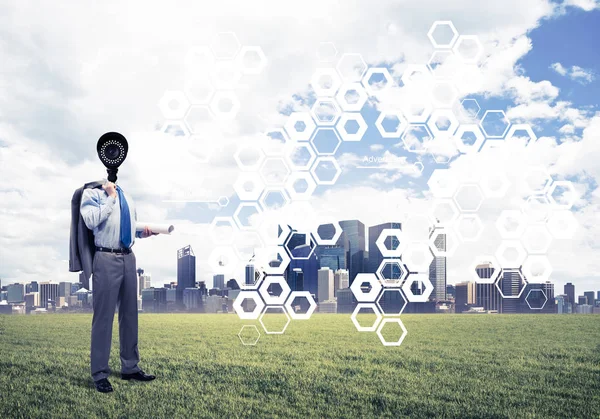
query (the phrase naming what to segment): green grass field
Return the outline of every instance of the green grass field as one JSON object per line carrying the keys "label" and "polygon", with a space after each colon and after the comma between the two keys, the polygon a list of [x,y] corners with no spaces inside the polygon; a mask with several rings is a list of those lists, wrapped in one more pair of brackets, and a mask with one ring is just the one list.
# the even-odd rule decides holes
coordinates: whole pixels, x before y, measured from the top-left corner
{"label": "green grass field", "polygon": [[401,347],[383,347],[375,333],[358,333],[347,315],[314,315],[309,321],[292,321],[284,335],[262,335],[256,346],[243,346],[236,335],[243,323],[234,315],[140,314],[140,350],[143,369],[159,377],[152,383],[124,382],[119,379],[118,337],[115,333],[111,361],[114,394],[101,394],[94,391],[89,372],[89,351],[90,315],[56,314],[36,316],[0,316],[0,418],[58,417],[104,418],[247,417],[464,417],[600,417],[600,315],[402,315],[408,334]]}

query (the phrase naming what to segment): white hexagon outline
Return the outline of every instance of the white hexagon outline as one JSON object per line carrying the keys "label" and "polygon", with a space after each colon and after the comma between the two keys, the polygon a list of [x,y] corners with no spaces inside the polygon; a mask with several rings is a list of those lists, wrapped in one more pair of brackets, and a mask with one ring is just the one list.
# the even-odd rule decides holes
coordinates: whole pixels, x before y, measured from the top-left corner
{"label": "white hexagon outline", "polygon": [[402,81],[405,86],[409,86],[413,81],[410,77],[415,73],[420,73],[424,75],[431,80],[433,80],[433,76],[428,66],[424,64],[409,64],[404,71],[401,78]]}
{"label": "white hexagon outline", "polygon": [[[493,172],[487,171],[480,180],[479,184],[486,198],[503,198],[506,194],[510,186],[510,182],[506,174],[502,171],[497,171]],[[499,176],[501,182],[501,186],[496,190],[492,189],[489,184],[490,179],[494,176]]]}
{"label": "white hexagon outline", "polygon": [[[382,288],[383,288],[376,274],[372,273],[358,273],[351,284],[350,288],[354,296],[358,302],[375,302]],[[361,285],[366,282],[370,284],[371,288],[368,292],[362,292]]]}
{"label": "white hexagon outline", "polygon": [[[392,77],[389,72],[387,68],[383,67],[369,67],[362,80],[362,83],[367,93],[371,96],[375,97],[380,94],[388,90],[393,86],[394,82]],[[374,90],[369,83],[369,79],[371,78],[373,74],[382,74],[386,80],[386,84],[382,88],[378,90]]]}
{"label": "white hexagon outline", "polygon": [[[478,36],[474,35],[460,35],[457,40],[453,48],[453,52],[466,64],[477,64],[481,58],[483,54],[484,50],[483,46]],[[470,40],[475,41],[478,47],[478,51],[474,58],[466,58],[460,53],[459,49],[460,45],[464,40]]]}
{"label": "white hexagon outline", "polygon": [[[233,187],[239,197],[240,201],[253,201],[258,200],[265,188],[265,184],[260,175],[256,172],[245,172],[241,171],[233,185]],[[244,185],[249,182],[253,183],[253,188],[250,192],[245,190]]]}
{"label": "white hexagon outline", "polygon": [[[382,138],[400,138],[404,133],[409,124],[401,112],[397,110],[382,110],[379,115],[375,123],[376,127],[380,134]],[[382,125],[383,121],[387,116],[394,116],[399,120],[396,130],[391,132],[387,132]]]}
{"label": "white hexagon outline", "polygon": [[[336,48],[334,43],[330,41],[325,41],[327,42],[320,42],[316,54],[319,61],[331,62],[337,56],[338,52],[337,48]],[[320,53],[320,48],[324,45],[329,45],[333,48],[334,54],[332,55],[323,57]]]}
{"label": "white hexagon outline", "polygon": [[[215,88],[210,81],[205,78],[200,78],[202,79],[186,80],[184,87],[184,91],[189,101],[190,105],[208,105],[210,102],[215,92]],[[208,88],[209,92],[205,98],[200,100],[191,92],[195,82],[196,83],[200,81],[206,84],[203,86]]]}
{"label": "white hexagon outline", "polygon": [[[209,233],[213,242],[220,245],[230,245],[234,243],[235,239],[235,234],[238,228],[237,224],[231,216],[217,216],[213,218],[213,219],[209,227]],[[225,222],[229,223],[232,229],[233,233],[231,239],[223,241],[217,239],[215,235],[215,231],[218,222]]]}
{"label": "white hexagon outline", "polygon": [[[336,128],[342,139],[342,141],[351,142],[356,142],[361,141],[363,137],[367,130],[368,126],[360,112],[344,112],[336,124]],[[355,121],[358,125],[358,129],[356,133],[347,133],[345,126],[349,121]]]}
{"label": "white hexagon outline", "polygon": [[[459,186],[459,182],[457,178],[453,172],[449,169],[440,169],[438,168],[433,171],[429,178],[427,182],[428,187],[436,198],[452,198],[455,194]],[[450,181],[446,187],[440,186],[437,177]]]}
{"label": "white hexagon outline", "polygon": [[[240,260],[235,250],[232,246],[223,245],[219,245],[214,247],[211,252],[209,256],[207,261],[213,272],[217,274],[231,274],[235,268],[239,265]],[[230,262],[226,265],[221,265],[219,260],[218,262],[216,258],[222,255],[229,256]]]}
{"label": "white hexagon outline", "polygon": [[[241,104],[237,96],[233,90],[218,90],[214,95],[211,101],[209,106],[213,114],[217,120],[224,121],[229,121],[235,119],[240,108]],[[232,103],[232,107],[229,111],[225,112],[220,110],[218,104],[221,99],[229,99]]]}
{"label": "white hexagon outline", "polygon": [[234,220],[236,221],[237,225],[240,230],[252,230],[257,227],[253,225],[248,226],[244,226],[239,217],[240,212],[242,211],[243,207],[254,207],[257,211],[257,215],[261,215],[263,211],[258,202],[252,201],[244,201],[240,202],[233,215]]}
{"label": "white hexagon outline", "polygon": [[[461,101],[461,109],[465,109],[464,102],[469,101],[474,101],[477,106],[478,111],[471,117],[475,118],[478,116],[481,110],[481,108],[477,100],[472,98],[466,98]],[[462,111],[463,114],[465,114],[465,113],[466,112]],[[467,116],[471,116],[467,114],[465,115]]]}
{"label": "white hexagon outline", "polygon": [[[367,70],[368,66],[360,53],[344,53],[340,58],[336,64],[336,68],[342,79],[346,82],[360,82],[364,75]],[[362,72],[359,76],[354,76],[350,78],[346,77],[340,69],[340,65],[346,56],[358,56],[363,65],[364,68]]]}
{"label": "white hexagon outline", "polygon": [[[539,282],[543,283],[547,281],[552,273],[553,272],[553,268],[547,256],[539,254],[532,255],[528,255],[521,268],[523,274],[528,281],[537,283]],[[532,271],[532,265],[537,262],[541,262],[545,269],[542,275],[534,275]]]}
{"label": "white hexagon outline", "polygon": [[[292,172],[297,171],[308,171],[313,165],[317,159],[317,155],[310,142],[302,142],[293,141],[286,143],[284,150],[284,157],[287,161],[289,166],[292,170]],[[294,162],[290,156],[291,153],[298,148],[306,149],[310,155],[308,162],[304,165],[298,165]]]}
{"label": "white hexagon outline", "polygon": [[[486,139],[481,130],[478,124],[460,124],[456,132],[453,136],[454,141],[456,146],[459,151],[466,154],[477,153]],[[470,145],[465,144],[462,138],[465,133],[468,132],[473,133],[476,138],[474,144]]]}
{"label": "white hexagon outline", "polygon": [[[428,143],[427,142],[433,140],[433,135],[426,124],[416,123],[409,123],[402,134],[401,137],[402,142],[406,151],[413,153],[422,154],[427,152]],[[414,144],[407,144],[406,137],[408,133],[412,131],[415,128],[424,128],[429,139],[421,143],[420,140],[418,143],[423,145],[423,149],[413,149],[412,146]]]}
{"label": "white hexagon outline", "polygon": [[[432,65],[432,61],[436,55],[437,54],[448,54],[452,57],[454,55],[453,51],[448,49],[435,49],[427,63],[427,65],[436,79],[452,79],[456,77],[456,74],[452,74],[451,76],[443,76],[438,73],[437,75],[436,72],[437,65],[435,69]],[[438,63],[441,65],[445,64],[442,62],[443,63]]]}
{"label": "white hexagon outline", "polygon": [[[260,46],[242,46],[236,58],[239,67],[244,74],[248,74],[255,75],[259,74],[263,71],[266,66],[268,61],[264,52]],[[244,63],[244,56],[249,52],[254,52],[258,55],[259,59],[259,65],[256,67],[247,67]]]}
{"label": "white hexagon outline", "polygon": [[[534,195],[540,195],[547,194],[553,181],[552,177],[549,172],[544,166],[539,165],[535,166],[528,167],[523,177],[523,182],[525,189],[529,194]],[[539,189],[535,189],[531,188],[526,179],[530,175],[536,171],[541,173],[545,176],[545,181],[544,186]]]}
{"label": "white hexagon outline", "polygon": [[[311,258],[315,251],[317,246],[317,241],[310,232],[292,231],[286,239],[283,246],[285,250],[290,256],[290,260],[307,260]],[[307,256],[299,257],[293,257],[291,254],[292,250],[288,248],[288,244],[294,234],[303,234],[309,237],[309,241],[315,245],[311,247],[311,250]]]}
{"label": "white hexagon outline", "polygon": [[[434,136],[445,135],[453,135],[459,126],[459,122],[453,111],[450,109],[437,109],[432,112],[427,124],[431,132]],[[451,122],[447,130],[440,130],[435,123],[438,117],[445,117]]]}
{"label": "white hexagon outline", "polygon": [[188,132],[189,132],[195,136],[198,136],[202,132],[194,130],[196,126],[187,121],[189,117],[192,112],[199,109],[206,110],[211,119],[211,124],[214,117],[213,113],[209,106],[205,105],[194,105],[189,106],[185,116],[184,115],[183,122],[186,127]]}
{"label": "white hexagon outline", "polygon": [[[276,145],[267,146],[267,144],[263,145],[262,148],[266,156],[271,157],[279,157],[283,155],[285,149],[285,145],[289,142],[289,138],[287,133],[283,127],[275,127],[265,131],[264,134],[265,140],[276,143]],[[283,141],[279,141],[279,139],[275,139],[270,135],[275,133],[279,133],[283,137]]]}
{"label": "white hexagon outline", "polygon": [[291,260],[286,250],[282,246],[270,245],[265,245],[265,247],[259,249],[255,249],[255,254],[254,265],[256,266],[257,255],[264,256],[261,254],[267,255],[267,251],[274,251],[282,258],[280,265],[277,267],[270,266],[269,261],[262,268],[265,274],[270,275],[283,275],[288,266]]}
{"label": "white hexagon outline", "polygon": [[[217,60],[213,66],[210,73],[210,77],[213,84],[218,90],[232,90],[237,87],[242,77],[242,74],[236,62],[229,60]],[[232,79],[222,79],[223,75],[227,75],[228,70],[232,75]]]}
{"label": "white hexagon outline", "polygon": [[[434,220],[436,225],[440,227],[444,227],[448,228],[452,226],[458,218],[461,213],[457,207],[456,204],[452,198],[436,198],[433,202],[429,213]],[[450,220],[445,221],[441,221],[435,217],[435,211],[438,206],[443,204],[448,204],[452,209],[454,214]]]}
{"label": "white hexagon outline", "polygon": [[[476,212],[480,209],[482,204],[485,199],[483,192],[477,183],[466,183],[458,186],[453,198],[455,202],[457,207],[461,212],[465,212],[470,213]],[[460,193],[462,189],[467,187],[474,187],[481,195],[481,199],[479,203],[475,209],[466,209],[462,208],[457,199],[458,194]]]}
{"label": "white hexagon outline", "polygon": [[[266,157],[263,162],[258,172],[267,186],[280,186],[285,185],[292,171],[286,161],[285,157],[281,156],[274,156],[272,157]],[[268,182],[266,175],[262,172],[269,161],[278,161],[282,162],[286,170],[286,173],[283,180],[279,182]]]}
{"label": "white hexagon outline", "polygon": [[[321,246],[334,246],[343,232],[342,228],[338,221],[332,219],[330,220],[326,220],[319,223],[319,226],[316,227],[313,233],[313,236],[317,244]],[[333,225],[335,232],[331,239],[323,239],[318,233],[318,227],[325,225],[329,225],[329,224]]]}
{"label": "white hexagon outline", "polygon": [[[552,182],[547,192],[548,200],[549,198],[550,203],[558,209],[563,209],[568,210],[572,208],[576,200],[576,192],[574,187],[571,181],[559,180]],[[560,186],[570,190],[570,199],[567,204],[560,204],[554,199],[553,194],[557,186]]]}
{"label": "white hexagon outline", "polygon": [[[277,305],[281,306],[285,304],[285,302],[290,294],[291,289],[283,276],[267,275],[264,279],[262,283],[259,288],[259,293],[265,302],[267,306],[273,305]],[[274,284],[278,284],[282,290],[280,296],[273,296],[269,294],[268,290],[269,286]]]}
{"label": "white hexagon outline", "polygon": [[[305,141],[309,141],[316,127],[316,125],[309,112],[292,112],[288,117],[286,123],[284,124],[284,128],[290,138],[294,141],[300,142]],[[295,125],[299,122],[305,123],[305,130],[300,132],[295,129]]]}
{"label": "white hexagon outline", "polygon": [[[371,332],[376,331],[379,324],[383,317],[379,311],[375,303],[358,303],[355,308],[351,316],[351,319],[355,326],[358,332]],[[371,326],[366,327],[359,324],[356,318],[359,313],[361,309],[371,309],[376,317],[374,324]]]}
{"label": "white hexagon outline", "polygon": [[[288,237],[285,234],[286,227],[282,221],[276,217],[271,215],[262,221],[258,229],[261,236],[266,246],[276,246],[283,245]],[[272,237],[275,235],[269,233],[269,227],[281,228],[282,233],[277,236],[277,238]],[[275,225],[269,223],[275,222]],[[289,234],[289,227],[288,232]]]}
{"label": "white hexagon outline", "polygon": [[[384,317],[400,316],[406,307],[408,303],[407,299],[402,292],[402,288],[398,287],[390,288],[392,287],[385,288],[385,286],[377,298],[376,304],[379,309],[381,313]],[[380,301],[383,296],[385,292],[398,292],[401,296],[401,298],[404,302],[401,308],[399,313],[386,313],[380,305]]]}
{"label": "white hexagon outline", "polygon": [[[435,259],[432,253],[428,242],[411,242],[404,251],[402,255],[402,260],[406,265],[410,272],[421,272],[428,271],[431,263]],[[421,251],[426,250],[426,253],[431,257],[427,257],[425,261],[418,263],[413,259],[413,252],[417,250]]]}
{"label": "white hexagon outline", "polygon": [[[456,86],[452,81],[448,80],[436,80],[433,84],[431,91],[431,98],[436,107],[441,108],[451,108],[454,103],[459,98],[459,92]],[[447,102],[443,102],[437,99],[435,95],[435,88],[440,85],[446,85],[450,87],[454,94],[453,93],[452,99]]]}
{"label": "white hexagon outline", "polygon": [[[503,299],[519,299],[524,291],[528,283],[526,279],[520,271],[519,269],[508,268],[504,268],[499,275],[495,285]],[[518,295],[516,296],[505,296],[499,286],[500,281],[503,279],[503,275],[504,271],[517,272],[521,278],[523,282],[523,285]]]}
{"label": "white hexagon outline", "polygon": [[[469,269],[473,278],[476,283],[485,284],[494,284],[496,281],[498,276],[502,269],[498,261],[495,256],[491,255],[480,255],[470,264]],[[486,262],[490,263],[494,269],[493,275],[489,278],[481,278],[477,273],[476,268],[481,264]]]}
{"label": "white hexagon outline", "polygon": [[[344,83],[340,88],[336,96],[336,100],[344,112],[360,112],[364,105],[368,101],[368,96],[363,85],[359,82],[354,82],[350,83]],[[352,90],[356,91],[359,97],[357,103],[349,103],[346,99],[345,95]]]}
{"label": "white hexagon outline", "polygon": [[[380,323],[376,333],[384,346],[400,346],[407,335],[407,331],[400,318],[384,318]],[[397,323],[400,327],[403,333],[397,342],[390,342],[386,341],[382,334],[382,329],[386,323]]]}
{"label": "white hexagon outline", "polygon": [[[405,238],[401,229],[386,228],[382,230],[379,236],[376,241],[376,244],[383,258],[397,258],[401,257],[407,245]],[[392,236],[396,237],[399,242],[397,249],[389,249],[385,246],[385,242],[387,238]]]}
{"label": "white hexagon outline", "polygon": [[[458,219],[455,222],[453,226],[458,237],[461,241],[466,242],[477,242],[481,237],[483,233],[484,226],[478,214],[474,213],[465,213],[460,215]],[[479,226],[478,230],[476,234],[473,238],[468,238],[464,236],[459,228],[461,221],[469,218],[475,221]]]}
{"label": "white hexagon outline", "polygon": [[[238,295],[233,302],[233,308],[236,313],[240,319],[245,320],[254,320],[258,319],[265,305],[257,291],[252,291],[242,290]],[[247,312],[243,311],[242,302],[247,299],[251,299],[255,302],[256,306],[253,311]]]}
{"label": "white hexagon outline", "polygon": [[259,202],[262,208],[266,211],[273,210],[266,203],[266,199],[268,194],[274,192],[279,192],[283,198],[285,202],[281,208],[287,206],[291,201],[291,200],[285,187],[281,186],[267,186],[263,191],[260,198],[259,197]]}
{"label": "white hexagon outline", "polygon": [[431,102],[423,99],[421,103],[417,104],[424,106],[421,114],[417,115],[413,113],[412,114],[411,105],[415,102],[411,102],[410,104],[404,104],[401,106],[402,112],[406,119],[410,124],[416,124],[418,125],[426,123],[433,110]]}
{"label": "white hexagon outline", "polygon": [[[499,268],[503,270],[521,267],[527,256],[527,253],[521,241],[517,240],[502,240],[495,254],[496,258],[499,263]],[[503,254],[508,248],[514,248],[518,254],[517,259],[513,262],[506,259]]]}
{"label": "white hexagon outline", "polygon": [[[335,154],[339,148],[342,142],[342,140],[339,135],[337,131],[332,127],[318,127],[311,139],[310,142],[313,148],[319,156],[330,156],[335,155]],[[337,145],[333,151],[334,152],[320,152],[314,142],[314,141],[320,130],[326,131],[330,131],[334,134],[338,141]]]}
{"label": "white hexagon outline", "polygon": [[[431,250],[436,257],[449,257],[453,256],[458,246],[458,240],[453,230],[443,228],[445,229],[435,229],[429,241],[430,246]],[[435,240],[439,234],[446,234],[446,251],[439,250],[435,244]],[[452,238],[451,242],[452,246],[448,248],[448,236],[451,236]]]}
{"label": "white hexagon outline", "polygon": [[529,145],[537,141],[537,137],[536,135],[529,124],[515,124],[511,125],[509,130],[507,134],[506,135],[506,140],[508,140],[512,139],[516,131],[526,131],[529,136],[530,136],[530,140],[528,141],[527,145]]}
{"label": "white hexagon outline", "polygon": [[[289,296],[285,304],[286,309],[287,309],[290,316],[293,320],[308,320],[312,315],[316,309],[317,305],[313,297],[309,291],[292,291]],[[296,298],[306,298],[309,304],[309,307],[306,313],[297,313],[293,311],[292,304]]]}
{"label": "white hexagon outline", "polygon": [[[335,125],[342,114],[342,111],[335,98],[323,97],[316,100],[311,107],[310,113],[315,122],[317,126],[325,126],[327,127]],[[317,108],[322,105],[327,103],[331,105],[334,110],[331,121],[324,121],[319,118],[317,112]]]}
{"label": "white hexagon outline", "polygon": [[[286,183],[286,189],[289,195],[292,200],[309,200],[314,192],[317,186],[315,181],[310,173],[306,171],[293,171],[289,177]],[[303,192],[299,192],[295,190],[294,185],[298,180],[302,180],[306,181],[307,185],[307,189]]]}
{"label": "white hexagon outline", "polygon": [[[190,105],[189,101],[186,95],[183,91],[177,90],[165,90],[161,98],[158,103],[158,106],[164,118],[170,120],[176,120],[184,118]],[[170,109],[169,103],[174,100],[179,103],[178,109]]]}
{"label": "white hexagon outline", "polygon": [[[242,45],[234,31],[223,31],[215,34],[212,39],[210,43],[210,49],[216,58],[219,59],[229,60],[234,59],[240,50]],[[215,50],[214,44],[216,43],[218,37],[223,35],[233,36],[238,46],[234,54],[228,55],[220,56]]]}
{"label": "white hexagon outline", "polygon": [[[527,221],[522,211],[506,209],[501,212],[495,223],[496,227],[500,234],[503,239],[517,239],[521,237],[524,232],[527,225]],[[516,219],[518,223],[518,227],[515,232],[511,232],[507,231],[504,227],[504,223],[505,219],[508,218]]]}
{"label": "white hexagon outline", "polygon": [[[532,255],[537,254],[546,254],[552,243],[553,237],[548,230],[544,224],[534,224],[527,226],[521,238],[523,244],[528,253]],[[546,240],[544,245],[542,249],[538,249],[534,248],[531,242],[531,238],[528,234],[532,233],[534,230],[545,235]]]}
{"label": "white hexagon outline", "polygon": [[[433,291],[434,287],[429,278],[429,273],[418,273],[416,274],[410,274],[407,279],[402,286],[402,290],[405,295],[408,302],[427,302],[430,296]],[[420,280],[424,285],[425,289],[423,290],[423,294],[419,295],[414,295],[412,292],[411,287],[415,280]],[[420,277],[417,279],[411,280],[411,277]]]}
{"label": "white hexagon outline", "polygon": [[[334,156],[319,156],[310,171],[315,180],[318,185],[334,185],[337,181],[341,173],[341,168],[338,163]],[[334,166],[336,170],[336,173],[332,180],[323,181],[319,179],[316,173],[316,170],[320,162],[324,161],[331,162]]]}
{"label": "white hexagon outline", "polygon": [[[243,325],[239,332],[238,333],[238,337],[244,346],[255,346],[259,340],[260,338],[260,333],[257,328],[256,325]],[[257,334],[257,337],[254,343],[247,343],[242,339],[241,335],[245,328],[254,328]]]}
{"label": "white hexagon outline", "polygon": [[[550,202],[546,194],[542,195],[536,195],[530,195],[527,199],[522,206],[522,211],[530,224],[544,223],[548,220],[551,215],[552,210],[550,207]],[[542,219],[538,219],[533,217],[534,213],[527,212],[533,199],[534,200],[538,201],[543,200],[548,207],[548,208],[544,213]]]}
{"label": "white hexagon outline", "polygon": [[[555,239],[572,239],[579,225],[579,224],[573,213],[569,210],[561,210],[557,211],[553,211],[553,212],[548,219],[546,224],[548,229]],[[561,220],[567,223],[567,228],[563,228],[563,225],[561,224]]]}
{"label": "white hexagon outline", "polygon": [[[330,68],[317,68],[313,74],[310,84],[318,97],[334,97],[342,83],[339,75],[336,69],[328,67]],[[332,81],[332,86],[329,88],[323,88],[319,85],[319,81],[323,76],[327,76],[331,77]]]}
{"label": "white hexagon outline", "polygon": [[[273,306],[266,306],[263,312],[260,316],[259,321],[262,326],[266,334],[284,334],[291,321],[290,317],[287,311],[283,305],[277,305]],[[280,309],[287,319],[287,321],[285,325],[281,331],[268,331],[268,330],[263,322],[263,318],[267,313],[270,309]]]}
{"label": "white hexagon outline", "polygon": [[[526,302],[529,307],[530,310],[542,310],[547,302],[548,298],[545,292],[540,288],[533,288],[531,289],[530,289],[525,299]],[[541,292],[544,297],[544,302],[541,307],[537,308],[532,308],[528,300],[529,296],[533,291],[540,292]]]}
{"label": "white hexagon outline", "polygon": [[[496,139],[500,139],[504,138],[508,131],[511,125],[510,121],[503,110],[486,110],[484,114],[479,123],[479,125],[486,138]],[[486,116],[491,113],[500,113],[505,117],[503,118],[507,121],[507,125],[502,134],[498,136],[498,135],[493,136],[488,134],[483,125]]]}
{"label": "white hexagon outline", "polygon": [[[435,21],[429,30],[427,35],[431,42],[434,48],[452,48],[459,36],[458,32],[455,27],[452,21],[448,21],[438,20],[440,21]],[[448,44],[441,44],[437,42],[433,36],[433,34],[437,28],[437,27],[442,25],[447,26],[452,30],[453,34],[452,38]]]}
{"label": "white hexagon outline", "polygon": [[[404,265],[400,258],[384,258],[377,269],[376,274],[384,288],[394,288],[401,287],[404,281],[409,274],[408,269]],[[387,264],[395,264],[399,267],[401,272],[401,276],[399,279],[395,280],[385,278],[382,272]]]}
{"label": "white hexagon outline", "polygon": [[[256,144],[250,143],[242,143],[237,149],[233,156],[239,168],[243,171],[258,171],[262,164],[265,159],[265,155],[261,147]],[[245,149],[252,149],[256,151],[259,155],[257,162],[253,165],[244,165],[240,157],[241,152]]]}

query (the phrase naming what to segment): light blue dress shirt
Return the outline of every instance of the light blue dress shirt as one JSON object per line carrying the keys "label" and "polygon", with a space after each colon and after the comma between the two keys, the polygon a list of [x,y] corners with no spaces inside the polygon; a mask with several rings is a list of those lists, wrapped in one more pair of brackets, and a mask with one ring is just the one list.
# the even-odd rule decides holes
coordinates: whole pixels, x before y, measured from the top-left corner
{"label": "light blue dress shirt", "polygon": [[[103,189],[95,188],[89,188],[83,190],[80,211],[86,226],[93,231],[96,246],[115,249],[123,247],[120,241],[120,205],[118,197],[114,198],[109,196]],[[134,201],[124,190],[123,193],[130,209],[133,244],[135,242],[134,237],[141,238],[141,232],[136,232],[135,228],[137,217]]]}

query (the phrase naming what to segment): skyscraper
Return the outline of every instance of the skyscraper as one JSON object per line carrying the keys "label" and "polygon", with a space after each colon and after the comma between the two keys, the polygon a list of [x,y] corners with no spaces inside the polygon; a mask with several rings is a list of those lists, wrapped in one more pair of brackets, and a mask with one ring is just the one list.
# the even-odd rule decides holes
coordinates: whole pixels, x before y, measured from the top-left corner
{"label": "skyscraper", "polygon": [[223,274],[215,274],[217,275],[213,275],[213,288],[225,289],[225,278]]}
{"label": "skyscraper", "polygon": [[32,281],[31,283],[27,284],[26,285],[26,293],[39,292],[39,286],[37,281]]}
{"label": "skyscraper", "polygon": [[375,273],[383,259],[383,257],[376,244],[379,237],[384,229],[401,229],[401,223],[395,222],[390,222],[382,224],[369,227],[368,240],[369,240],[368,257],[368,272]]}
{"label": "skyscraper", "polygon": [[489,284],[487,283],[476,283],[476,289],[475,294],[476,304],[478,307],[482,307],[486,310],[502,312],[503,300],[495,284],[493,283]]}
{"label": "skyscraper", "polygon": [[327,267],[334,271],[340,269],[347,269],[347,260],[346,262],[347,253],[346,249],[342,246],[317,246],[315,251],[319,260],[320,267]]}
{"label": "skyscraper", "polygon": [[467,281],[455,284],[455,312],[458,313],[468,310],[468,305],[473,305],[476,301],[476,287],[474,282]]}
{"label": "skyscraper", "polygon": [[[429,278],[434,288],[432,293],[429,299],[441,301],[446,299],[446,256],[435,256],[429,267]],[[446,234],[438,234],[434,242],[434,244],[439,251],[446,252]]]}
{"label": "skyscraper", "polygon": [[201,292],[199,288],[186,288],[183,292],[183,303],[186,309],[186,310],[194,312],[200,312],[203,307],[203,303],[202,296]]}
{"label": "skyscraper", "polygon": [[69,282],[60,282],[59,285],[59,297],[64,297],[66,300],[71,294],[71,288],[72,284]]}
{"label": "skyscraper", "polygon": [[256,281],[256,277],[255,268],[253,264],[247,264],[245,267],[245,285],[253,285]]}
{"label": "skyscraper", "polygon": [[137,268],[138,278],[138,297],[141,298],[142,294],[142,290],[151,288],[151,277],[150,273],[146,273],[143,269],[139,268],[138,270]]}
{"label": "skyscraper", "polygon": [[592,305],[593,307],[594,303],[594,292],[592,291],[588,291],[583,293],[583,295],[587,297],[587,304]]}
{"label": "skyscraper", "polygon": [[59,284],[50,282],[43,282],[39,284],[40,292],[40,307],[48,308],[48,301],[56,302],[59,292]]}
{"label": "skyscraper", "polygon": [[521,311],[524,313],[530,313],[532,309],[539,313],[552,313],[556,312],[555,303],[554,284],[549,281],[542,283],[527,283],[520,299],[521,301]]}
{"label": "skyscraper", "polygon": [[304,291],[304,286],[303,273],[300,268],[294,268],[287,277],[287,282],[292,292],[293,291]]}
{"label": "skyscraper", "polygon": [[7,286],[7,303],[19,303],[24,301],[25,290],[24,285],[19,283],[14,283],[16,284],[11,284]]}
{"label": "skyscraper", "polygon": [[292,258],[286,271],[286,278],[290,278],[295,268],[299,268],[302,272],[303,286],[303,290],[309,292],[310,294],[317,295],[318,287],[318,281],[317,274],[319,267],[319,262],[315,252],[311,252],[310,245],[305,244],[296,247],[290,250],[292,254]]}
{"label": "skyscraper", "polygon": [[519,297],[525,292],[521,293],[526,284],[523,280],[518,270],[503,270],[497,282],[498,286],[502,292],[503,298],[502,313],[516,313],[520,312],[520,308]]}
{"label": "skyscraper", "polygon": [[339,269],[335,271],[334,276],[334,293],[337,297],[337,294],[338,290],[342,289],[349,288],[349,274],[347,270],[341,269]]}
{"label": "skyscraper", "polygon": [[155,313],[164,312],[166,308],[166,294],[167,290],[164,288],[150,288],[142,290],[142,311],[147,312]]}
{"label": "skyscraper", "polygon": [[177,255],[177,303],[183,303],[183,290],[186,288],[194,288],[196,281],[196,258],[190,245],[178,250]]}
{"label": "skyscraper", "polygon": [[366,233],[364,224],[357,220],[347,220],[339,222],[345,236],[345,243],[341,243],[338,241],[337,245],[347,248],[347,268],[349,271],[350,284],[354,280],[355,276],[359,273],[367,272],[365,264],[365,258],[367,255],[366,248],[365,233]]}
{"label": "skyscraper", "polygon": [[329,301],[334,299],[334,276],[333,271],[328,268],[322,268],[318,270],[318,291],[317,296],[319,302]]}
{"label": "skyscraper", "polygon": [[572,311],[574,314],[575,310],[575,302],[576,304],[575,295],[575,286],[571,283],[570,282],[564,285],[564,293],[567,297],[567,302],[571,303],[573,309]]}

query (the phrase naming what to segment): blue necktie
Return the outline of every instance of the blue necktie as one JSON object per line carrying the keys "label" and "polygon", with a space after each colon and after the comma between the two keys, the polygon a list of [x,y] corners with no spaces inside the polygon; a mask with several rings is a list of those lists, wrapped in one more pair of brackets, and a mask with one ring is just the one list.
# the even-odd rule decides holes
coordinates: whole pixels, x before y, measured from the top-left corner
{"label": "blue necktie", "polygon": [[119,199],[120,205],[120,239],[121,243],[124,248],[128,248],[132,245],[131,226],[131,218],[128,204],[120,187],[117,185],[117,191]]}

